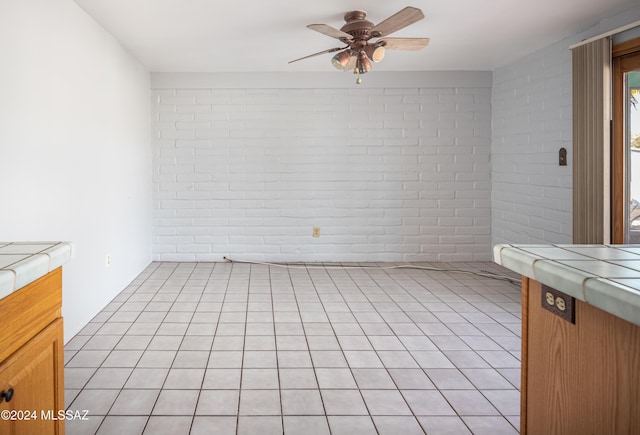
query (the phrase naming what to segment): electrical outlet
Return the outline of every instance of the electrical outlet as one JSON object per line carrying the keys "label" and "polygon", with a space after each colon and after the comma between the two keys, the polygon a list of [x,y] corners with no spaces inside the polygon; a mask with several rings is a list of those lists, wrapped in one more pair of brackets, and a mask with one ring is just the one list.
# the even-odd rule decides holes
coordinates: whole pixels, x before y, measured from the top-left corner
{"label": "electrical outlet", "polygon": [[541,304],[544,309],[556,315],[573,324],[575,324],[575,298],[569,296],[557,290],[545,285],[542,285],[542,299]]}
{"label": "electrical outlet", "polygon": [[320,227],[313,227],[312,236],[318,238],[316,237],[320,237]]}
{"label": "electrical outlet", "polygon": [[111,256],[110,254],[106,254],[105,265],[107,268],[110,267],[111,263]]}

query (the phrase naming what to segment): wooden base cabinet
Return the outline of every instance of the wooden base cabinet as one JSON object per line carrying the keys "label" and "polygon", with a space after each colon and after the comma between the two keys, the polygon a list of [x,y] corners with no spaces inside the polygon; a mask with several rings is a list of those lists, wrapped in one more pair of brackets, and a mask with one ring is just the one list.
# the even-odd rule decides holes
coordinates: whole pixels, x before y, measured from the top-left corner
{"label": "wooden base cabinet", "polygon": [[542,308],[542,287],[539,282],[523,277],[522,383],[521,388],[521,434],[536,435],[550,435],[554,434],[583,435],[640,434],[640,327],[612,315],[579,300],[575,300],[575,325]]}
{"label": "wooden base cabinet", "polygon": [[64,435],[64,419],[58,419],[58,410],[64,410],[64,385],[63,381],[64,361],[63,321],[60,315],[61,303],[61,270],[57,269],[29,285],[0,300],[0,318],[9,319],[0,330],[0,395],[2,399],[0,406],[2,417],[0,421],[0,435]]}

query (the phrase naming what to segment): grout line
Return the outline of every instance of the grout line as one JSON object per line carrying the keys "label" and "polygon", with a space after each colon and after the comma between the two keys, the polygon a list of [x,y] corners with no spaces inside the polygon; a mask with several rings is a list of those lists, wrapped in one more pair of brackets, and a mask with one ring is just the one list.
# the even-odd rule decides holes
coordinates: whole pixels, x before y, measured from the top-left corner
{"label": "grout line", "polygon": [[[77,393],[70,405],[74,404],[83,391],[92,390],[85,388],[96,375],[100,368],[119,368],[117,367],[103,367],[106,360],[116,351],[136,351],[140,349],[116,349],[126,337],[135,337],[139,334],[128,334],[136,323],[159,323],[134,367],[125,367],[131,371],[121,388],[106,388],[110,390],[118,390],[116,395],[105,414],[99,424],[97,430],[105,424],[106,418],[121,395],[134,372],[155,338],[165,336],[157,334],[165,325],[177,323],[185,326],[184,334],[179,335],[180,341],[154,402],[145,424],[145,428],[151,420],[153,408],[156,406],[165,386],[190,329],[192,325],[209,325],[208,317],[218,317],[210,336],[210,330],[193,332],[207,332],[206,338],[211,336],[211,343],[205,364],[199,390],[194,389],[197,393],[195,405],[190,415],[184,416],[190,418],[189,427],[192,428],[197,416],[196,412],[212,356],[216,337],[239,337],[240,335],[218,335],[221,324],[234,325],[240,323],[234,316],[239,313],[244,313],[244,332],[242,336],[242,358],[239,369],[240,383],[238,391],[238,403],[235,416],[236,432],[239,433],[240,417],[256,417],[251,415],[240,416],[240,407],[242,392],[243,373],[245,366],[247,339],[250,326],[261,327],[266,321],[266,316],[270,314],[271,331],[273,339],[273,351],[275,355],[275,369],[277,379],[280,411],[278,416],[284,432],[285,416],[283,402],[278,337],[300,337],[300,340],[291,338],[292,348],[287,344],[282,351],[291,350],[300,351],[302,338],[306,346],[305,352],[311,360],[311,366],[307,368],[306,363],[285,368],[311,369],[317,386],[313,389],[320,397],[327,429],[332,433],[324,399],[316,371],[317,367],[311,357],[311,349],[309,341],[308,329],[313,324],[331,331],[331,335],[317,335],[317,337],[331,337],[337,344],[337,350],[347,363],[347,367],[338,367],[347,370],[356,384],[356,388],[331,388],[330,390],[357,390],[368,414],[353,417],[367,417],[377,432],[379,429],[374,418],[383,417],[383,415],[373,415],[353,372],[360,367],[351,367],[346,356],[353,345],[345,348],[347,337],[363,337],[371,349],[361,350],[356,345],[353,350],[358,352],[369,351],[382,363],[382,367],[361,367],[365,370],[378,369],[383,370],[396,388],[387,391],[399,393],[411,414],[404,417],[412,417],[422,429],[419,418],[430,417],[415,414],[389,370],[409,370],[409,368],[397,367],[387,367],[378,352],[392,352],[376,348],[370,338],[383,332],[367,332],[375,325],[384,325],[388,330],[382,336],[392,337],[411,358],[416,365],[415,370],[420,370],[429,381],[429,376],[417,361],[405,343],[400,339],[397,331],[389,325],[396,323],[405,323],[419,329],[420,336],[429,339],[429,335],[420,327],[412,314],[413,304],[417,304],[415,313],[432,313],[425,298],[420,296],[430,295],[452,311],[447,311],[461,316],[465,324],[473,325],[474,316],[465,317],[464,314],[479,313],[491,319],[493,325],[498,325],[507,330],[516,339],[520,339],[514,331],[505,325],[511,325],[510,321],[504,323],[490,316],[498,311],[484,311],[475,304],[487,304],[481,308],[499,307],[503,312],[512,314],[509,310],[502,307],[500,303],[516,303],[516,297],[512,298],[519,290],[501,285],[493,286],[486,286],[484,280],[476,278],[472,280],[458,279],[444,272],[435,272],[419,270],[391,271],[385,270],[381,272],[375,269],[347,270],[307,269],[280,273],[268,266],[261,266],[215,263],[212,268],[206,267],[206,276],[201,266],[208,263],[172,263],[154,262],[132,281],[112,302],[120,303],[114,311],[102,311],[94,319],[104,313],[111,313],[103,316],[107,319],[100,322],[89,322],[98,324],[99,328],[90,335],[88,339],[75,353],[86,350],[85,346],[95,337],[120,336],[111,349],[105,349],[106,355],[102,362],[94,367],[83,367],[94,371]],[[500,417],[512,427],[511,418],[516,416],[505,415],[490,401],[483,391],[520,391],[516,386],[508,389],[500,388],[479,389],[470,379],[445,353],[448,350],[440,347],[444,345],[432,341],[436,349],[444,355],[467,381],[471,382],[473,389],[438,388],[434,383],[434,391],[438,391],[444,400],[455,410],[441,391],[477,391],[497,413],[494,417]],[[130,322],[111,321],[119,313],[137,313],[124,332],[116,334],[97,334],[100,329],[110,323],[128,323]],[[479,354],[477,350],[462,339],[463,335],[457,333],[451,327],[451,322],[443,321],[436,317],[438,322],[451,332],[451,337],[457,337],[475,356],[488,363],[488,368],[511,385],[511,381],[502,373],[502,369],[493,366]],[[479,337],[488,339],[499,348],[496,352],[504,352],[505,356],[516,357],[496,340],[490,331],[478,329]],[[161,321],[139,322],[144,313],[163,313]],[[200,303],[220,304],[219,311],[198,311]],[[302,335],[287,335],[287,323],[300,325]],[[260,329],[255,331],[258,346],[255,350],[261,350],[262,344],[260,337],[272,337],[262,334],[268,331]],[[243,311],[225,311],[225,304],[244,304]],[[138,311],[121,311],[129,302],[139,304],[143,307]],[[172,311],[173,308],[182,308],[181,303],[193,304],[193,310],[179,311]],[[361,313],[375,313],[377,320],[369,323]],[[346,329],[342,325],[354,324],[359,328],[358,335]],[[405,316],[406,320],[396,322],[392,321],[396,312]],[[456,415],[462,424],[469,427],[463,418],[469,415],[459,415],[456,410]],[[172,300],[170,296],[165,296],[166,301],[153,299],[163,295],[176,295]],[[365,311],[353,311],[362,303],[369,304],[363,307]],[[487,300],[485,301],[472,297],[468,300],[467,295],[476,295]],[[486,295],[502,295],[496,298],[499,302],[492,300]],[[473,264],[464,264],[469,268],[476,268],[481,266]],[[234,326],[228,326],[230,332],[235,334]],[[444,274],[445,278],[434,277],[434,274]],[[224,292],[219,292],[221,283],[224,283]],[[286,313],[297,313],[297,320],[292,316]],[[317,319],[318,313],[322,313],[324,319]],[[419,391],[423,389],[404,388],[406,390]],[[292,390],[309,390],[309,388],[294,388]],[[160,310],[158,311],[147,311],[148,307]],[[260,388],[249,388],[244,390],[264,390]],[[478,311],[464,311],[471,307]],[[157,390],[157,388],[140,388],[147,390]],[[325,352],[324,346],[317,352]],[[387,416],[398,416],[390,412]],[[183,321],[189,315],[189,322]],[[198,335],[190,335],[189,337],[201,337]],[[374,385],[373,390],[381,390]],[[288,310],[295,306],[295,311]],[[304,317],[311,319],[304,322]],[[338,337],[345,337],[341,342]],[[161,304],[156,307],[153,302]],[[229,309],[237,309],[232,305]],[[218,305],[212,305],[212,310]],[[277,322],[277,317],[283,320]],[[196,287],[203,287],[196,291]],[[451,299],[449,295],[457,297]],[[122,301],[115,300],[122,297]],[[169,291],[163,292],[166,287]],[[460,301],[454,300],[460,297]],[[457,308],[464,310],[459,312]],[[316,332],[327,332],[320,330]],[[281,286],[281,282],[286,284]],[[435,286],[435,291],[431,286]]]}

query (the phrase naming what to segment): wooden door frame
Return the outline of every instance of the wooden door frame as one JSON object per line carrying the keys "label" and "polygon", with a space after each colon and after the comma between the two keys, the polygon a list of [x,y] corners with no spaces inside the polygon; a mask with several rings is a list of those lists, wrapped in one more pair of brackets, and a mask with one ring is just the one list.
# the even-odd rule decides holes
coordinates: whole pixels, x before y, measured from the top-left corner
{"label": "wooden door frame", "polygon": [[613,69],[613,82],[612,95],[613,101],[611,167],[611,244],[625,244],[625,208],[628,194],[626,183],[626,153],[624,141],[624,106],[625,102],[623,97],[624,73],[631,70],[640,69],[640,37],[616,45],[612,47]]}

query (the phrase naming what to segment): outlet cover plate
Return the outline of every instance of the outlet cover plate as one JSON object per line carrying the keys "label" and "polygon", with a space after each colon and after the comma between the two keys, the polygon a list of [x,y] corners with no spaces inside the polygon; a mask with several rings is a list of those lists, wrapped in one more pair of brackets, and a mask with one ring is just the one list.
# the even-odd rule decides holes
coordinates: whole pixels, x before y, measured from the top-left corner
{"label": "outlet cover plate", "polygon": [[543,284],[542,287],[542,291],[541,304],[544,309],[552,313],[573,324],[575,324],[575,298],[565,294],[558,290]]}

